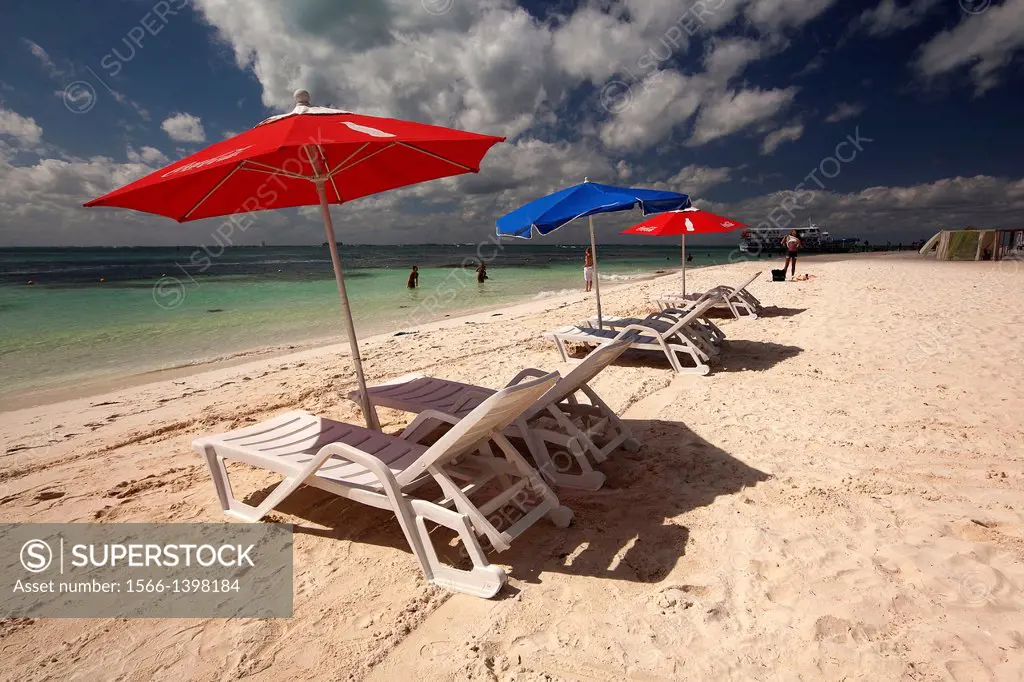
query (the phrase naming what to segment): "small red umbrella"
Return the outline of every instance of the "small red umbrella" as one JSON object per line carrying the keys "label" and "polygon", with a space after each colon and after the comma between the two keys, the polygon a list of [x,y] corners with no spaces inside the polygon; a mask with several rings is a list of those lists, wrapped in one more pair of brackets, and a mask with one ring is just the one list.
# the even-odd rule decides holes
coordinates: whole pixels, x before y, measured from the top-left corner
{"label": "small red umbrella", "polygon": [[686,234],[717,233],[729,232],[747,225],[697,208],[688,208],[678,211],[671,211],[658,214],[621,232],[621,234],[640,234],[652,236],[681,236],[682,252],[682,291],[684,298],[686,294],[685,264],[686,262],[685,245]]}
{"label": "small red umbrella", "polygon": [[489,149],[504,138],[388,118],[360,115],[340,110],[311,106],[306,90],[295,92],[296,107],[292,112],[269,118],[250,130],[220,142],[92,201],[84,206],[122,207],[165,216],[181,222],[232,214],[232,222],[245,230],[236,216],[264,210],[313,205],[320,205],[342,307],[347,319],[347,331],[367,425],[380,428],[368,396],[335,236],[328,206],[404,186],[450,176],[479,171],[480,162]]}

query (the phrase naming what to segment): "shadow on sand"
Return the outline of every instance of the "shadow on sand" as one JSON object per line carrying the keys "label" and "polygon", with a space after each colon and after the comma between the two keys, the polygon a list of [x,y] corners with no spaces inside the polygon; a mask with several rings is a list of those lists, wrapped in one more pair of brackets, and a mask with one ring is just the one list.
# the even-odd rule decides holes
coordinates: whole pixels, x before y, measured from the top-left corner
{"label": "shadow on sand", "polygon": [[766,306],[758,313],[758,317],[761,318],[788,317],[797,315],[806,311],[808,308],[789,308],[774,306]]}
{"label": "shadow on sand", "polygon": [[[740,339],[729,338],[724,342],[720,355],[710,361],[711,375],[717,372],[764,371],[783,361],[796,356],[804,350],[800,347],[783,345],[770,342],[764,342]],[[631,350],[622,354],[615,362],[616,366],[635,367],[646,367],[671,370],[670,364],[664,354],[658,351]],[[575,359],[583,359],[593,348],[578,344],[569,348],[569,356]],[[684,363],[691,362],[689,359],[683,358]]]}
{"label": "shadow on sand", "polygon": [[511,565],[513,578],[529,583],[541,581],[544,571],[653,584],[665,579],[683,556],[691,536],[684,514],[711,504],[720,496],[733,495],[772,477],[743,463],[695,434],[682,423],[657,420],[627,420],[627,424],[644,444],[636,454],[618,450],[598,468],[608,476],[604,487],[597,491],[557,490],[561,501],[575,511],[574,524],[561,532],[548,526],[540,533],[540,523],[528,541],[517,544],[499,558],[501,562]]}
{"label": "shadow on sand", "polygon": [[794,357],[804,351],[800,347],[778,344],[771,342],[763,342],[739,339],[727,339],[721,353],[712,365],[712,372],[766,371],[779,363]]}
{"label": "shadow on sand", "polygon": [[[619,450],[598,467],[608,476],[604,487],[596,492],[557,488],[560,501],[576,513],[571,527],[560,530],[544,519],[516,540],[509,551],[497,554],[483,541],[491,562],[510,566],[511,578],[528,583],[542,582],[544,573],[552,572],[654,584],[664,579],[684,555],[691,534],[684,515],[689,511],[712,504],[720,496],[731,495],[769,479],[770,475],[750,467],[695,434],[683,424],[658,420],[628,420],[628,425],[644,444],[637,454]],[[281,503],[276,511],[303,519],[323,528],[295,524],[294,532],[393,548],[412,555],[393,514],[340,498],[306,486]],[[434,532],[435,546],[442,561],[461,567],[469,565],[443,529]],[[257,505],[273,488],[268,487],[249,495],[245,502]],[[507,511],[514,515],[516,509],[498,510],[489,518],[500,528],[500,516]],[[499,597],[514,594],[515,590],[506,585]],[[420,490],[425,497],[433,497],[429,486]],[[270,514],[268,521],[280,520],[279,515]],[[414,561],[410,561],[410,570],[419,570]]]}

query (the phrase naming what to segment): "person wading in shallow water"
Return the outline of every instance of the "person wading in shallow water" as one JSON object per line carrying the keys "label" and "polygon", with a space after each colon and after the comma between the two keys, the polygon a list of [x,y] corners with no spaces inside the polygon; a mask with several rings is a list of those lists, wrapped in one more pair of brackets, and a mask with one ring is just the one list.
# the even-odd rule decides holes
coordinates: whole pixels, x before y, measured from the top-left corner
{"label": "person wading in shallow water", "polygon": [[412,266],[412,268],[408,278],[407,287],[410,289],[414,289],[418,287],[418,281],[419,275],[417,266]]}
{"label": "person wading in shallow water", "polygon": [[591,292],[593,281],[593,258],[590,247],[585,249],[585,261],[583,271],[584,271],[585,289],[586,292]]}
{"label": "person wading in shallow water", "polygon": [[478,266],[476,270],[477,279],[478,283],[484,283],[488,278],[486,270],[486,266],[482,261]]}
{"label": "person wading in shallow water", "polygon": [[786,261],[782,270],[784,272],[789,268],[792,262],[791,272],[791,276],[795,278],[795,268],[799,250],[802,245],[801,241],[797,235],[797,230],[793,229],[790,234],[783,238],[781,242],[786,249],[787,254]]}

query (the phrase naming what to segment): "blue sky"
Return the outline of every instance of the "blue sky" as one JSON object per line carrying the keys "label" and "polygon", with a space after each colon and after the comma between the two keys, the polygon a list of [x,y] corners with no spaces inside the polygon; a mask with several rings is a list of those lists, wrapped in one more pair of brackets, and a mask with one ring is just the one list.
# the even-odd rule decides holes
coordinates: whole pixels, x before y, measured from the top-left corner
{"label": "blue sky", "polygon": [[[215,220],[183,225],[127,212],[81,209],[80,203],[290,107],[290,92],[306,86],[318,104],[443,124],[510,138],[490,153],[479,176],[439,181],[334,209],[346,241],[388,243],[467,241],[487,235],[497,216],[532,198],[583,179],[687,191],[701,205],[752,224],[779,219],[778,205],[802,182],[805,200],[790,220],[824,222],[833,232],[884,241],[912,241],[947,226],[1019,226],[1024,200],[1024,137],[1019,122],[1024,106],[1024,0],[608,0],[585,2],[522,0],[364,0],[360,1],[102,0],[82,3],[8,2],[0,38],[0,245],[58,244],[179,244],[208,242]],[[263,216],[239,243],[319,243],[321,226],[312,210]],[[369,235],[359,229],[370,218],[377,229]],[[579,242],[583,237],[565,231],[558,239]]]}

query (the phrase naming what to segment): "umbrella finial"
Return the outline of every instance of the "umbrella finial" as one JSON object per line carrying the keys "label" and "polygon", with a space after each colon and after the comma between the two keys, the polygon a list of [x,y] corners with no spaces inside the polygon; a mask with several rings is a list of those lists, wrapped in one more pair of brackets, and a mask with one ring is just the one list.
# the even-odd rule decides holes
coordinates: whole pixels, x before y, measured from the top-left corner
{"label": "umbrella finial", "polygon": [[585,177],[584,182],[584,183],[588,183],[589,181],[589,177]]}
{"label": "umbrella finial", "polygon": [[294,98],[296,105],[301,105],[310,106],[310,96],[307,90],[303,89],[299,89],[294,92]]}

